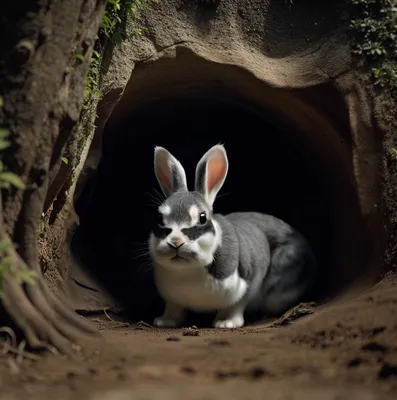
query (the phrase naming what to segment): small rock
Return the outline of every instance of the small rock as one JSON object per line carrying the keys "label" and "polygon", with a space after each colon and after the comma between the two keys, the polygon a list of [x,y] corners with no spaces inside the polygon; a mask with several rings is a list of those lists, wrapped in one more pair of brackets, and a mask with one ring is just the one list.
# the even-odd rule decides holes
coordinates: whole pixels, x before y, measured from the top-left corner
{"label": "small rock", "polygon": [[74,344],[73,343],[72,348],[73,350],[77,352],[81,352],[82,349],[80,345]]}
{"label": "small rock", "polygon": [[183,327],[182,334],[184,336],[199,336],[199,332],[198,328],[194,325],[192,327],[184,328]]}
{"label": "small rock", "polygon": [[181,340],[180,338],[175,336],[170,336],[172,337],[168,337],[166,340],[168,341],[172,341],[176,342]]}
{"label": "small rock", "polygon": [[143,321],[139,321],[136,325],[135,329],[137,330],[141,330],[152,329],[153,327],[153,326]]}

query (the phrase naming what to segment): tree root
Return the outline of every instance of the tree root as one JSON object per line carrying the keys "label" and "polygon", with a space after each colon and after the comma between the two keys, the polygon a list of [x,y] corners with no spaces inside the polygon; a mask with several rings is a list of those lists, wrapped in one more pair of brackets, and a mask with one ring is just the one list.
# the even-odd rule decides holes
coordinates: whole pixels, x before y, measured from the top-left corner
{"label": "tree root", "polygon": [[[87,336],[91,336],[99,333],[89,322],[62,303],[62,301],[54,295],[46,285],[41,274],[37,274],[34,284],[24,284],[18,283],[11,272],[4,277],[3,298],[3,306],[16,325],[21,329],[25,336],[27,342],[30,347],[35,350],[44,350],[57,351],[69,355],[73,354],[73,344]],[[28,267],[11,246],[7,251],[7,256],[13,260],[13,265],[17,270],[28,269]]]}
{"label": "tree root", "polygon": [[88,323],[86,319],[75,312],[71,312],[71,309],[65,304],[57,297],[52,293],[43,280],[40,280],[40,285],[47,302],[49,302],[53,305],[55,312],[59,313],[60,317],[61,315],[65,321],[73,325],[77,328],[88,334],[95,334],[98,330]]}
{"label": "tree root", "polygon": [[[83,317],[77,314],[63,301],[50,291],[44,280],[38,260],[37,245],[40,219],[48,189],[49,180],[62,164],[61,155],[67,142],[78,143],[79,137],[71,137],[81,117],[79,112],[82,100],[82,90],[89,67],[94,42],[107,2],[103,0],[88,2],[84,0],[75,0],[70,4],[63,1],[48,1],[49,7],[25,4],[17,9],[0,8],[7,24],[18,26],[18,34],[12,34],[1,49],[5,67],[0,70],[0,79],[8,84],[3,94],[7,103],[7,115],[0,109],[1,126],[10,130],[10,138],[13,150],[5,154],[4,164],[23,178],[26,184],[25,192],[17,190],[3,191],[0,195],[0,241],[15,242],[19,247],[18,252],[11,246],[1,250],[0,261],[6,258],[4,277],[1,275],[2,307],[22,333],[29,347],[33,349],[44,349],[72,354],[74,343],[97,332]],[[64,78],[71,55],[75,54],[74,45],[80,46],[84,42],[84,61]],[[57,34],[37,45],[41,30],[48,25],[48,20],[54,21],[58,28]],[[35,272],[34,284],[20,282],[24,277],[23,272]],[[45,68],[55,56],[57,61],[50,70]],[[18,55],[18,72],[12,67],[15,56]],[[22,104],[19,100],[20,96],[35,99]],[[2,205],[2,198],[5,194],[5,211]],[[19,46],[21,37],[23,37],[24,47]],[[67,90],[68,96],[61,95]],[[32,19],[36,22],[32,29]]]}

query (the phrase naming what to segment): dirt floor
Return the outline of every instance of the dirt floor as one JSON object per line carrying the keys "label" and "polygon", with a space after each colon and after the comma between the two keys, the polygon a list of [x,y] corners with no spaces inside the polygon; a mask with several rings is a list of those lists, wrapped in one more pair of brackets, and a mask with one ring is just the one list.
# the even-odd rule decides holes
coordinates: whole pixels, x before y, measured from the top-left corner
{"label": "dirt floor", "polygon": [[340,299],[331,305],[320,307],[310,304],[298,306],[278,321],[229,331],[197,328],[169,330],[155,328],[145,323],[131,324],[112,320],[107,317],[93,319],[103,333],[103,338],[76,349],[76,357],[71,360],[58,356],[47,356],[39,361],[31,361],[7,354],[2,356],[0,364],[0,399],[71,399],[75,400],[174,399],[180,398],[205,399],[308,399],[395,399],[397,394],[397,276],[389,276],[373,288],[352,299]]}

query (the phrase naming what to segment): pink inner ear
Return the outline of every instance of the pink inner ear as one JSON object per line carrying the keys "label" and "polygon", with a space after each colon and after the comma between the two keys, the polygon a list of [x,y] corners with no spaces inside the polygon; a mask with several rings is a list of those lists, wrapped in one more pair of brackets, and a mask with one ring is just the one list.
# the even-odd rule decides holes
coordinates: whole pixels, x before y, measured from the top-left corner
{"label": "pink inner ear", "polygon": [[207,187],[209,194],[213,189],[224,177],[226,173],[226,164],[224,158],[221,154],[217,154],[212,158],[208,161],[207,168]]}
{"label": "pink inner ear", "polygon": [[166,165],[161,166],[161,168],[159,172],[159,180],[162,185],[166,188],[168,192],[172,192],[172,175],[171,168],[168,167],[168,162],[167,160]]}

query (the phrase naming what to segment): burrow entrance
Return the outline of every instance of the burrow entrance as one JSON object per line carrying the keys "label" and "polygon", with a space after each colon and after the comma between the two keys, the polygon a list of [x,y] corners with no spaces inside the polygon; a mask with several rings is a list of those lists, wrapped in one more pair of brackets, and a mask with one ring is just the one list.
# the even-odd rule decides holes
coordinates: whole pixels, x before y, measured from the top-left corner
{"label": "burrow entrance", "polygon": [[237,92],[233,94],[233,84],[216,84],[210,80],[200,90],[195,79],[193,87],[176,85],[181,76],[175,71],[174,80],[164,81],[156,96],[152,97],[143,77],[137,90],[127,88],[104,131],[101,161],[96,173],[86,186],[76,204],[76,210],[80,218],[80,225],[73,239],[72,251],[82,264],[127,310],[132,319],[150,321],[161,312],[163,305],[154,287],[147,250],[147,240],[154,221],[159,189],[153,170],[153,152],[155,144],[166,147],[180,160],[186,169],[189,187],[192,188],[196,163],[207,149],[217,143],[224,143],[229,156],[230,168],[227,180],[214,206],[216,212],[225,213],[236,211],[258,211],[274,215],[289,223],[305,235],[312,246],[320,266],[315,288],[306,300],[326,300],[345,288],[366,271],[366,264],[369,258],[366,227],[360,213],[349,156],[349,136],[346,112],[336,91],[326,86],[292,91],[268,88],[261,94],[272,107],[266,107]]}

